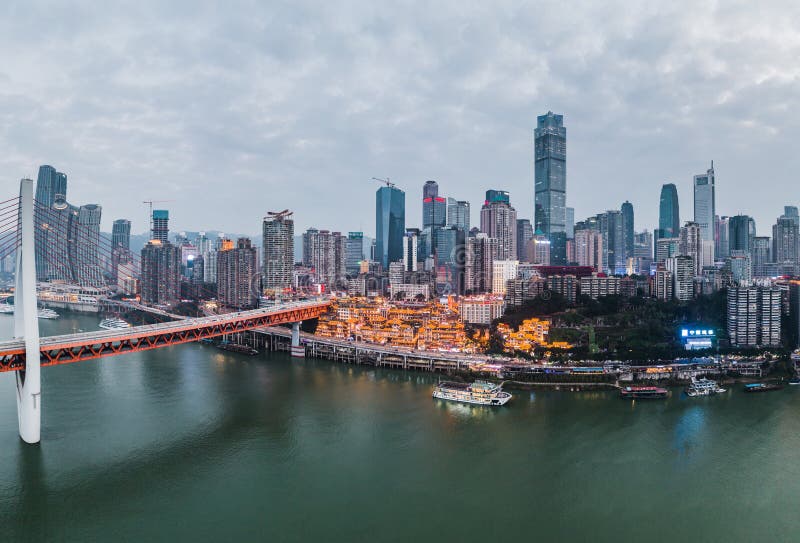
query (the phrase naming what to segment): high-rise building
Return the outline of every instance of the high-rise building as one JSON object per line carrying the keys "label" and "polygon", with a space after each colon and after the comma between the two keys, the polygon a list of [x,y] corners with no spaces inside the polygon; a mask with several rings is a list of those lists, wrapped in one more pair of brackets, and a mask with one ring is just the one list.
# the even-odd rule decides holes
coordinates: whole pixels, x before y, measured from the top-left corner
{"label": "high-rise building", "polygon": [[745,215],[737,215],[729,218],[729,225],[728,248],[729,252],[738,251],[750,252],[752,248],[752,240],[755,235],[755,228],[753,219]]}
{"label": "high-rise building", "polygon": [[449,227],[438,227],[434,229],[434,250],[437,291],[442,294],[462,294],[464,287],[465,249],[465,230],[454,226]]}
{"label": "high-rise building", "polygon": [[62,281],[83,286],[100,288],[106,286],[99,255],[101,207],[95,204],[75,206],[66,202],[67,176],[48,165],[40,166],[37,181],[35,198],[36,202],[34,213],[35,230],[34,234],[37,281]]}
{"label": "high-rise building", "polygon": [[594,267],[596,271],[602,271],[603,267],[603,236],[599,231],[591,229],[581,229],[575,231],[575,251],[576,261],[579,266],[589,266]]}
{"label": "high-rise building", "polygon": [[571,207],[566,207],[566,235],[567,239],[574,239],[575,223],[575,210]]}
{"label": "high-rise building", "polygon": [[152,228],[151,239],[158,240],[162,242],[168,242],[169,228],[169,214],[168,210],[153,210],[152,215]]}
{"label": "high-rise building", "polygon": [[413,272],[418,271],[418,259],[419,249],[420,229],[407,229],[403,241],[403,267],[405,271]]}
{"label": "high-rise building", "polygon": [[349,232],[345,241],[345,268],[347,274],[353,276],[359,274],[360,264],[364,259],[363,242],[363,232]]}
{"label": "high-rise building", "polygon": [[173,303],[180,298],[181,253],[180,248],[168,242],[152,239],[141,251],[141,276],[140,283],[142,303],[160,305]]}
{"label": "high-rise building", "polygon": [[783,216],[793,220],[796,224],[800,224],[800,213],[797,206],[784,206],[784,214]]}
{"label": "high-rise building", "polygon": [[119,248],[129,250],[130,248],[130,243],[131,221],[124,219],[118,219],[113,222],[112,229],[112,244],[113,248]]}
{"label": "high-rise building", "polygon": [[596,224],[603,239],[603,259],[602,266],[604,271],[610,274],[625,274],[626,265],[624,243],[625,243],[623,226],[622,211],[610,210],[606,212],[598,215]]}
{"label": "high-rise building", "polygon": [[701,228],[696,222],[688,222],[680,229],[679,236],[679,243],[678,250],[680,255],[685,256],[690,256],[693,260],[693,268],[696,274],[700,272],[705,264],[703,251]]}
{"label": "high-rise building", "polygon": [[668,270],[660,264],[653,277],[653,296],[661,300],[672,300],[674,296],[673,291],[673,279],[672,272]]}
{"label": "high-rise building", "polygon": [[623,261],[633,257],[634,247],[634,210],[632,205],[629,201],[625,201],[621,206],[622,231],[623,241]]}
{"label": "high-rise building", "polygon": [[730,253],[729,242],[729,217],[725,216],[721,216],[716,222],[716,242],[715,251],[716,259],[723,260],[728,257]]}
{"label": "high-rise building", "polygon": [[403,237],[405,233],[405,193],[401,190],[394,186],[387,185],[378,189],[376,193],[376,260],[380,262],[384,269],[388,270],[389,263],[403,259]]}
{"label": "high-rise building", "polygon": [[774,262],[781,264],[787,264],[792,267],[796,267],[800,256],[800,225],[794,216],[785,214],[778,218],[772,230],[773,234],[772,238]]}
{"label": "high-rise building", "polygon": [[257,306],[259,293],[257,269],[257,253],[249,238],[239,238],[234,247],[219,252],[217,259],[217,297],[221,304],[238,309],[249,309]]}
{"label": "high-rise building", "polygon": [[271,214],[264,218],[262,225],[262,280],[263,288],[275,291],[280,291],[292,288],[292,284],[294,265],[294,223],[290,213]]}
{"label": "high-rise building", "polygon": [[436,181],[427,180],[423,188],[423,227],[432,227],[445,226],[447,217],[447,208],[446,199],[438,195],[438,185]]}
{"label": "high-rise building", "polygon": [[714,229],[716,213],[715,206],[715,177],[713,164],[712,160],[710,169],[704,174],[695,175],[693,180],[694,194],[694,222],[698,224],[700,228],[701,241],[715,243]]}
{"label": "high-rise building", "polygon": [[743,251],[732,251],[726,262],[730,270],[731,277],[733,284],[743,286],[750,285],[752,281],[752,262],[750,253]]}
{"label": "high-rise building", "polygon": [[[649,275],[654,253],[653,244],[653,234],[645,230],[634,234],[634,244],[633,263],[629,257],[628,264],[628,274],[634,273],[639,274]],[[629,268],[633,268],[632,272]]]}
{"label": "high-rise building", "polygon": [[517,219],[516,223],[517,225],[516,239],[517,249],[517,260],[522,261],[527,261],[527,250],[528,242],[533,238],[534,234],[531,223],[529,219]]}
{"label": "high-rise building", "polygon": [[519,262],[516,260],[495,260],[492,264],[492,294],[505,294],[507,281],[511,280],[516,278]]}
{"label": "high-rise building", "polygon": [[768,270],[769,269],[768,264],[773,262],[771,254],[771,239],[767,236],[756,236],[754,239],[752,253],[752,275],[755,277],[765,277],[769,275]]}
{"label": "high-rise building", "polygon": [[524,260],[534,265],[549,266],[551,263],[551,242],[547,237],[541,234],[536,234],[527,243],[525,259]]}
{"label": "high-rise building", "polygon": [[516,225],[516,211],[510,204],[510,199],[507,191],[487,190],[486,199],[481,209],[480,222],[482,232],[497,240],[497,252],[494,257],[495,260],[509,260],[517,258]]}
{"label": "high-rise building", "polygon": [[345,246],[344,237],[338,232],[331,232],[327,230],[318,230],[310,227],[303,235],[303,264],[313,269],[316,280],[326,285],[329,289],[335,287],[344,281],[345,275]]}
{"label": "high-rise building", "polygon": [[477,294],[489,292],[492,287],[492,263],[497,250],[497,240],[484,233],[478,233],[473,237],[469,237],[466,241],[465,282],[465,290],[471,294]]}
{"label": "high-rise building", "polygon": [[[551,260],[556,263],[566,262],[566,129],[563,125],[563,116],[550,112],[537,117],[537,126],[534,132],[535,160],[535,222],[534,230],[540,231],[553,242],[551,256]],[[552,234],[563,233],[563,249],[561,239],[553,240]]]}
{"label": "high-rise building", "polygon": [[461,228],[468,233],[470,229],[470,203],[467,201],[460,201],[452,198],[447,198],[447,226],[455,226]]}
{"label": "high-rise building", "polygon": [[659,227],[654,233],[654,241],[657,248],[658,240],[664,238],[678,238],[680,227],[680,220],[679,203],[677,189],[674,184],[670,183],[662,185],[659,203]]}
{"label": "high-rise building", "polygon": [[662,238],[657,240],[655,252],[655,261],[658,263],[664,263],[667,259],[678,255],[679,253],[680,238],[675,237],[673,238]]}
{"label": "high-rise building", "polygon": [[727,329],[731,345],[737,347],[779,347],[781,343],[781,289],[776,287],[762,287],[751,286],[747,287],[733,287],[728,289],[727,306]]}
{"label": "high-rise building", "polygon": [[691,256],[681,255],[666,259],[665,265],[667,270],[671,272],[673,279],[673,293],[676,300],[683,301],[687,301],[693,298],[694,292],[694,278],[695,274],[694,265],[694,260]]}

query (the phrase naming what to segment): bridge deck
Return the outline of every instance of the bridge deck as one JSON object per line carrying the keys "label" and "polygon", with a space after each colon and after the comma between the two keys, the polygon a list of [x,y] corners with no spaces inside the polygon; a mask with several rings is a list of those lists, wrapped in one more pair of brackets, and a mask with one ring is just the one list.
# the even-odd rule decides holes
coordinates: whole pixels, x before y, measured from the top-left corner
{"label": "bridge deck", "polygon": [[[317,317],[329,307],[330,301],[293,302],[272,308],[265,308],[233,313],[113,330],[43,337],[40,341],[41,365],[45,366],[73,362],[196,341],[208,337],[212,337],[274,325],[300,321]],[[25,350],[23,338],[0,342],[0,371],[16,371],[24,369]]]}

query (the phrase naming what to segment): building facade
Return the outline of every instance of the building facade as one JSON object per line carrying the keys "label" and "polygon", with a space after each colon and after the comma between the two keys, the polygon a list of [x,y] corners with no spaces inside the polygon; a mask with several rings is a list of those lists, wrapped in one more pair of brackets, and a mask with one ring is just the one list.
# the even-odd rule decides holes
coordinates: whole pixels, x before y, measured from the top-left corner
{"label": "building facade", "polygon": [[396,187],[387,185],[378,189],[376,193],[376,239],[375,260],[381,263],[384,269],[388,269],[389,263],[403,259],[403,238],[406,229],[405,222],[405,193]]}
{"label": "building facade", "polygon": [[257,263],[257,252],[250,239],[246,238],[239,238],[234,247],[219,252],[217,256],[217,297],[220,303],[226,306],[242,310],[257,307],[260,290],[258,282]]}
{"label": "building facade", "polygon": [[[551,112],[537,117],[537,126],[534,132],[535,164],[535,205],[534,230],[541,232],[553,242],[553,261],[560,265],[566,263],[566,129],[563,124],[563,115],[558,115]],[[560,254],[561,240],[563,237],[563,254]],[[552,236],[559,233],[562,236]]]}

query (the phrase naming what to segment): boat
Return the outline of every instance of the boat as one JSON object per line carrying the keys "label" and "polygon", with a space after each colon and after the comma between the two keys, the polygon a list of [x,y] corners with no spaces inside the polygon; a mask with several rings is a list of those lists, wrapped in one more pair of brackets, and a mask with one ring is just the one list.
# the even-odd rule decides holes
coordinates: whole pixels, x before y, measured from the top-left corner
{"label": "boat", "polygon": [[441,382],[435,387],[432,397],[440,399],[477,405],[500,406],[505,404],[513,398],[511,394],[502,390],[502,385],[492,383],[484,381],[476,381],[471,384],[467,383],[451,382]]}
{"label": "boat", "polygon": [[9,314],[13,313],[14,311],[14,306],[7,303],[0,303],[0,314],[4,313]]}
{"label": "boat", "polygon": [[112,330],[130,328],[131,324],[121,319],[111,317],[113,318],[107,318],[102,320],[99,325],[100,328],[108,330]]}
{"label": "boat", "polygon": [[251,347],[246,345],[228,342],[222,342],[216,345],[220,349],[241,354],[249,355],[250,356],[257,355],[259,351]]}
{"label": "boat", "polygon": [[775,391],[780,390],[784,388],[784,386],[780,384],[770,383],[752,383],[744,386],[744,392],[749,393],[753,393]]}
{"label": "boat", "polygon": [[628,386],[620,388],[620,397],[624,399],[659,399],[667,397],[669,393],[669,390],[663,388],[650,386]]}
{"label": "boat", "polygon": [[54,319],[59,318],[59,314],[51,309],[45,308],[39,308],[37,314],[38,318],[43,319]]}
{"label": "boat", "polygon": [[800,377],[796,377],[789,379],[788,384],[791,385],[800,385]]}
{"label": "boat", "polygon": [[685,390],[686,394],[691,397],[706,396],[726,392],[726,389],[719,386],[717,382],[709,379],[693,379],[691,385]]}

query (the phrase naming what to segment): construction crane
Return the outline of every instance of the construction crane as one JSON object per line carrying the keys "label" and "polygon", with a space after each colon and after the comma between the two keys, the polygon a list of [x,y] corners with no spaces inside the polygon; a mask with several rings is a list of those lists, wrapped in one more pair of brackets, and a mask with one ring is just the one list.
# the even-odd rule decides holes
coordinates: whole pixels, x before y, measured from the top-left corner
{"label": "construction crane", "polygon": [[396,184],[391,182],[390,181],[388,177],[385,179],[374,177],[372,179],[386,184],[387,187],[396,188]]}
{"label": "construction crane", "polygon": [[142,202],[144,204],[148,204],[149,208],[149,227],[151,234],[153,229],[153,203],[162,203],[171,202],[175,200],[147,200]]}
{"label": "construction crane", "polygon": [[277,212],[269,211],[264,219],[278,220],[281,221],[293,215],[293,213],[287,209],[282,210],[284,211]]}

